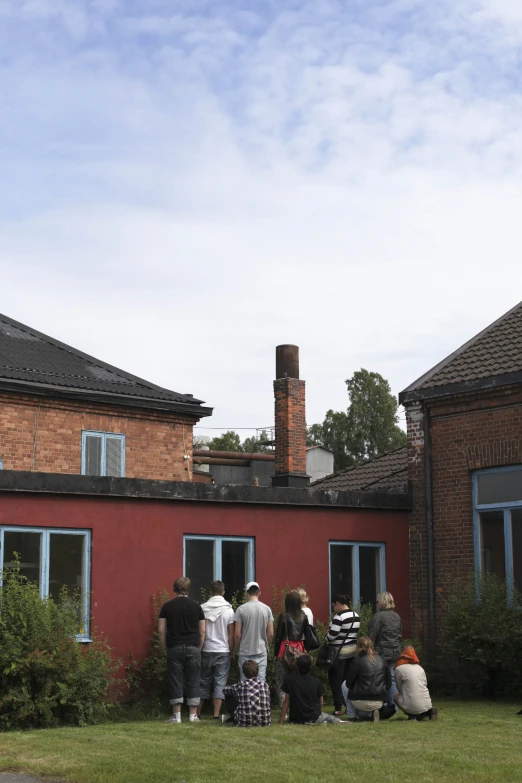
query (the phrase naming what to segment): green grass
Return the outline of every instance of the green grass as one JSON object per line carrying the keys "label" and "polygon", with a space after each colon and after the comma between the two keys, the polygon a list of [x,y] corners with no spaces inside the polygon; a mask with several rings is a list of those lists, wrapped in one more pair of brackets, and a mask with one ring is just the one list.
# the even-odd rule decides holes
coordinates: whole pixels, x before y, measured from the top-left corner
{"label": "green grass", "polygon": [[24,771],[38,776],[63,779],[71,783],[206,783],[287,783],[369,781],[406,783],[472,781],[487,783],[522,780],[522,717],[514,715],[520,704],[437,701],[440,719],[436,722],[409,722],[400,717],[376,725],[368,723],[306,727],[276,725],[267,729],[237,729],[214,725],[206,718],[199,724],[166,725],[161,721],[113,723],[92,727],[5,733],[0,736],[0,771]]}

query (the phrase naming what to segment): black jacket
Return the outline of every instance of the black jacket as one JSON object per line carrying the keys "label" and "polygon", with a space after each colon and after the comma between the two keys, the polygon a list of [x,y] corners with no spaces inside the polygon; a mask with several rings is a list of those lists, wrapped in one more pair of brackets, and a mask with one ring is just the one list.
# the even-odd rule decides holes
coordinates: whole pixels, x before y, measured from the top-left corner
{"label": "black jacket", "polygon": [[350,665],[346,680],[346,684],[349,690],[348,695],[351,700],[369,700],[386,701],[387,690],[391,685],[391,676],[386,663],[379,655],[376,655],[373,662],[369,659],[367,655],[362,655],[355,658]]}
{"label": "black jacket", "polygon": [[372,641],[377,652],[385,661],[394,663],[399,658],[402,633],[402,624],[400,616],[393,609],[385,609],[376,612],[371,619],[368,628],[368,636]]}
{"label": "black jacket", "polygon": [[278,656],[280,646],[282,641],[286,639],[285,616],[286,616],[288,631],[288,639],[294,641],[304,640],[304,631],[309,622],[307,617],[303,612],[303,618],[300,622],[296,622],[293,618],[288,615],[281,613],[278,618],[277,627],[274,640],[274,657]]}

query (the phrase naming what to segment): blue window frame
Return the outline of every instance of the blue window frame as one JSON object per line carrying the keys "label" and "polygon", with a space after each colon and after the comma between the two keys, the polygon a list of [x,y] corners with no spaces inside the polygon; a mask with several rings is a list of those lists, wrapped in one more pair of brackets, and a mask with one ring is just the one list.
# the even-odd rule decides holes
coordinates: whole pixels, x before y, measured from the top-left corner
{"label": "blue window frame", "polygon": [[89,641],[90,587],[91,535],[88,530],[1,526],[0,531],[0,577],[3,570],[13,566],[15,553],[17,553],[21,572],[29,581],[38,583],[41,597],[59,598],[61,589],[65,587],[69,590],[80,594],[82,610],[77,637],[80,641]]}
{"label": "blue window frame", "polygon": [[246,583],[255,579],[254,552],[254,538],[223,536],[184,535],[183,550],[184,575],[191,579],[191,596],[197,600],[209,592],[210,584],[213,580],[222,580],[225,585],[225,595],[229,601],[234,594],[242,597]]}
{"label": "blue window frame", "polygon": [[350,594],[354,605],[370,603],[376,608],[376,597],[378,593],[386,591],[386,574],[385,543],[343,541],[329,541],[330,606],[336,593]]}
{"label": "blue window frame", "polygon": [[474,528],[475,570],[477,578],[482,574],[493,574],[506,581],[508,597],[512,596],[514,586],[522,593],[522,465],[476,471],[473,475],[473,506]]}
{"label": "blue window frame", "polygon": [[104,476],[125,476],[125,435],[109,432],[82,431],[81,473],[85,475]]}

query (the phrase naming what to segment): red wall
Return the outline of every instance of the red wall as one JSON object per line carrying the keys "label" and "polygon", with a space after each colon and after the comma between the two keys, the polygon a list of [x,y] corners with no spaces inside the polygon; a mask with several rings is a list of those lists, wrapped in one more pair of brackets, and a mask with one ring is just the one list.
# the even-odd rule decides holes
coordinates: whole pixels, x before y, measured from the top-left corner
{"label": "red wall", "polygon": [[15,494],[1,493],[0,498],[0,525],[19,525],[90,529],[92,533],[92,623],[106,634],[117,655],[125,657],[131,652],[139,658],[145,653],[149,641],[152,614],[151,597],[161,587],[171,588],[174,579],[183,573],[183,533],[250,536],[255,538],[255,576],[263,591],[262,600],[269,602],[273,584],[278,588],[305,584],[310,597],[310,605],[317,619],[326,620],[329,612],[329,540],[381,542],[386,544],[386,588],[393,593],[405,625],[404,634],[408,634],[409,586],[408,512],[289,506],[247,505],[71,496]]}

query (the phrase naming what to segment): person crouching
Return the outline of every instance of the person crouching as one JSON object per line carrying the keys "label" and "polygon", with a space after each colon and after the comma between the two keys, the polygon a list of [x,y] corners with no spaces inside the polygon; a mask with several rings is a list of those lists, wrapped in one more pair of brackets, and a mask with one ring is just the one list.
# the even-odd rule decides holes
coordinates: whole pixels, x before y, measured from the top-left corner
{"label": "person crouching", "polygon": [[414,649],[412,646],[405,646],[395,664],[395,680],[398,693],[394,694],[394,701],[410,719],[422,720],[426,718],[433,720],[437,719],[437,709],[433,708],[429,691],[427,685],[427,678]]}
{"label": "person crouching", "polygon": [[305,724],[335,723],[340,724],[346,723],[340,719],[323,711],[324,688],[320,680],[309,673],[312,665],[311,655],[305,654],[297,658],[295,670],[288,674],[284,680],[282,686],[284,697],[279,722],[282,725],[289,710],[289,719],[290,723]]}
{"label": "person crouching", "polygon": [[395,713],[395,708],[390,705],[390,710],[382,711],[391,682],[389,670],[385,661],[376,653],[371,640],[366,635],[358,638],[356,648],[356,656],[349,670],[346,680],[342,685],[342,689],[346,704],[346,712],[350,719],[371,720],[377,722],[382,718],[386,719]]}
{"label": "person crouching", "polygon": [[266,681],[259,678],[259,666],[255,661],[247,660],[243,663],[242,670],[245,679],[238,683],[224,688],[226,710],[230,716],[227,721],[223,715],[223,723],[231,723],[239,727],[263,727],[271,725],[270,699],[270,690]]}

